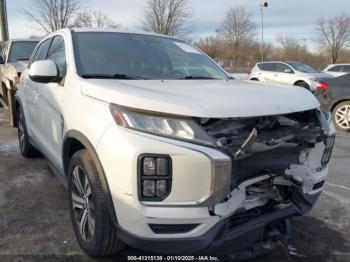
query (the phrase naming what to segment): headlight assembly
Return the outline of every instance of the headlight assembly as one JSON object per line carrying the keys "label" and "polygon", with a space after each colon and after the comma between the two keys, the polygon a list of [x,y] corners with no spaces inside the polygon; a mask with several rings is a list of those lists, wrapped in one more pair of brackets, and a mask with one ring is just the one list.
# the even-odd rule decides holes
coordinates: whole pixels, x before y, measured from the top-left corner
{"label": "headlight assembly", "polygon": [[190,118],[167,115],[154,112],[143,111],[126,108],[115,105],[111,105],[110,110],[115,121],[119,126],[151,134],[172,138],[205,145],[210,146],[215,146],[215,142],[194,120]]}

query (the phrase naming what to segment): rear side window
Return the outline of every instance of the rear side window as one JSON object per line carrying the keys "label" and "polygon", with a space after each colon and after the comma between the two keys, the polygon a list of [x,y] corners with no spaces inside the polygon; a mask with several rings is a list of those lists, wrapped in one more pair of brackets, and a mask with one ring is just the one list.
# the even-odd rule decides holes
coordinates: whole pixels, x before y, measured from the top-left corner
{"label": "rear side window", "polygon": [[37,61],[46,60],[46,58],[48,51],[50,45],[51,39],[49,39],[40,44],[40,45],[37,50],[33,60],[33,62]]}
{"label": "rear side window", "polygon": [[258,64],[259,69],[263,70],[264,71],[276,71],[277,67],[277,63],[260,63],[262,64]]}
{"label": "rear side window", "polygon": [[330,72],[341,72],[342,70],[342,66],[334,66],[330,68],[327,70]]}
{"label": "rear side window", "polygon": [[344,65],[343,68],[343,72],[345,72],[349,73],[350,71],[350,65]]}
{"label": "rear side window", "polygon": [[59,73],[60,77],[64,77],[66,74],[66,67],[67,69],[66,60],[66,56],[65,45],[63,37],[59,36],[54,37],[47,56],[47,60],[51,60],[55,62],[59,70]]}

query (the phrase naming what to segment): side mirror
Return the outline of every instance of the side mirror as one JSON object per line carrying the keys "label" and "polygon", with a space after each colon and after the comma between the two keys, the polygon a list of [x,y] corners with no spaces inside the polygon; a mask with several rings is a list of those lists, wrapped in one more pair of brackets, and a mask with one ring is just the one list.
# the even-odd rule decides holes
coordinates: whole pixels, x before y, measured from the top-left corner
{"label": "side mirror", "polygon": [[294,72],[292,70],[288,68],[289,69],[285,69],[284,72],[285,73],[289,73],[290,74]]}
{"label": "side mirror", "polygon": [[45,83],[45,84],[53,82],[59,82],[59,76],[57,66],[54,61],[48,60],[43,60],[41,61],[37,61],[32,64],[29,71],[29,76],[32,81],[40,83]]}

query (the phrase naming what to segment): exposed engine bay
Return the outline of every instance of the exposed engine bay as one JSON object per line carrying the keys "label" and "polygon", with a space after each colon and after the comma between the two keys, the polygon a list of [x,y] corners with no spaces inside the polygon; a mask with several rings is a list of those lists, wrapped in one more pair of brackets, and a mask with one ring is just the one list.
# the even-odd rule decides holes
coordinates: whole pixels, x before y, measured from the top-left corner
{"label": "exposed engine bay", "polygon": [[296,192],[303,194],[315,194],[321,191],[326,177],[326,170],[334,144],[335,136],[329,131],[329,122],[323,112],[316,110],[307,111],[283,115],[237,119],[201,119],[200,123],[210,136],[215,139],[218,148],[230,156],[232,161],[231,192],[223,202],[215,206],[215,214],[224,215],[230,210],[236,210],[235,213],[250,210],[264,206],[272,207],[276,205],[284,205],[292,203]]}

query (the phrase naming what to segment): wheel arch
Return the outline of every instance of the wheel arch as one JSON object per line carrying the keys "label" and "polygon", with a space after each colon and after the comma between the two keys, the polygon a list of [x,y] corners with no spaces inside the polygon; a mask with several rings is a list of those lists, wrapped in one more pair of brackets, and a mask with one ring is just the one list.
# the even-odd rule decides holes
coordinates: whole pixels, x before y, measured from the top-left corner
{"label": "wheel arch", "polygon": [[293,85],[297,85],[299,83],[304,83],[308,85],[309,85],[305,80],[299,79],[300,80],[296,80],[293,84]]}
{"label": "wheel arch", "polygon": [[111,218],[114,224],[117,225],[117,218],[112,198],[109,187],[108,182],[106,178],[105,173],[98,156],[97,153],[92,144],[86,136],[80,132],[76,130],[71,130],[66,133],[63,140],[62,155],[62,161],[63,165],[64,173],[68,181],[68,171],[70,160],[74,153],[80,150],[85,149],[89,152],[96,166],[101,184],[105,197],[107,203],[107,207]]}
{"label": "wheel arch", "polygon": [[350,98],[344,98],[340,100],[335,102],[335,104],[334,102],[330,109],[330,113],[331,111],[333,114],[333,110],[341,103],[349,101],[350,103]]}

